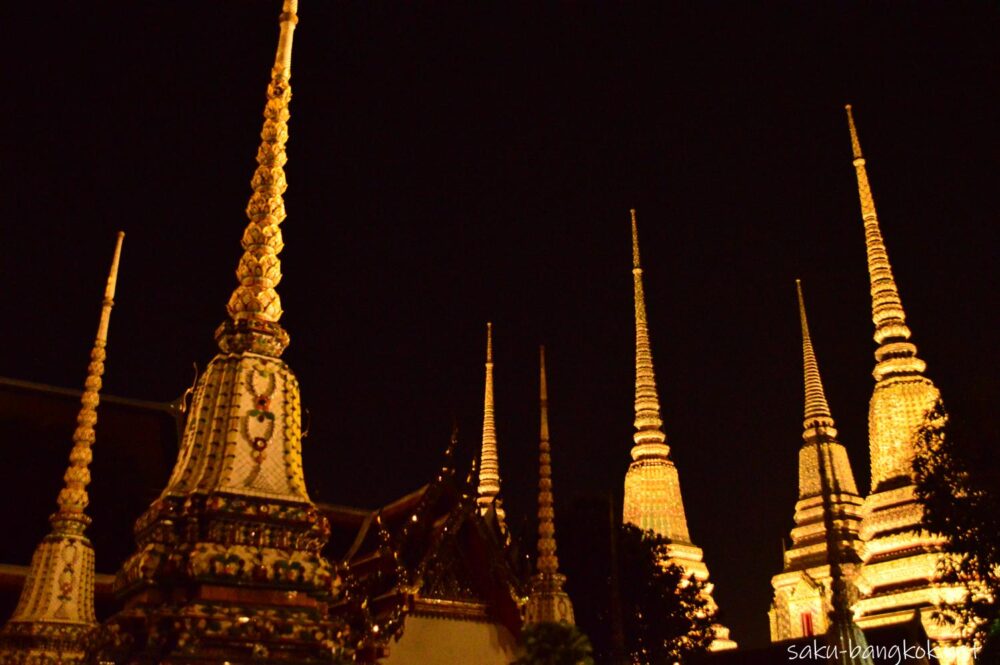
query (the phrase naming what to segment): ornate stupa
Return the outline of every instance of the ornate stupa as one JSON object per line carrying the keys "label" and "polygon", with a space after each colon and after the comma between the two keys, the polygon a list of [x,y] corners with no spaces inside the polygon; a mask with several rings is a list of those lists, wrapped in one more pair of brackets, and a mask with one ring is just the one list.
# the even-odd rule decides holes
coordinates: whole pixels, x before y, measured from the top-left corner
{"label": "ornate stupa", "polygon": [[[650,530],[670,540],[666,563],[676,563],[700,580],[707,581],[709,574],[701,549],[692,542],[688,530],[677,469],[669,455],[670,450],[663,429],[649,337],[635,214],[634,208],[631,212],[636,347],[634,444],[631,450],[632,461],[626,474],[624,489],[623,521],[645,530]],[[736,648],[736,643],[728,639],[728,629],[718,624],[713,649]],[[716,607],[711,595],[712,586],[708,583],[706,587],[711,607]]]}
{"label": "ornate stupa", "polygon": [[927,366],[917,355],[884,243],[850,104],[846,107],[864,227],[871,288],[876,364],[873,373],[875,385],[869,408],[869,436],[871,463],[871,492],[865,501],[861,535],[865,543],[862,554],[863,564],[858,586],[863,596],[855,608],[862,627],[899,623],[919,617],[929,637],[937,643],[939,660],[944,663],[971,663],[970,651],[953,643],[961,634],[961,626],[938,623],[933,617],[936,607],[962,601],[964,589],[940,585],[938,565],[943,538],[921,530],[922,508],[915,498],[912,465],[915,453],[915,435],[941,394],[924,372]]}
{"label": "ornate stupa", "polygon": [[492,510],[496,511],[497,520],[502,530],[506,530],[505,515],[500,494],[501,481],[499,471],[498,447],[496,434],[494,414],[494,399],[492,323],[487,322],[487,340],[485,370],[485,386],[481,451],[479,469],[478,495],[477,500],[480,510],[484,514]]}
{"label": "ornate stupa", "polygon": [[197,381],[175,464],[164,491],[135,523],[136,549],[118,572],[114,587],[125,608],[107,621],[98,659],[120,662],[245,662],[253,658],[269,662],[323,662],[333,658],[342,637],[327,616],[327,604],[335,594],[336,573],[320,552],[329,535],[329,524],[308,497],[302,469],[299,384],[280,356],[290,340],[279,321],[283,311],[275,288],[281,280],[282,222],[286,216],[283,199],[289,112],[292,39],[297,20],[297,0],[285,0],[280,19],[280,34],[265,105],[263,127],[242,240],[243,254],[236,271],[238,284],[227,305],[229,318],[214,333],[220,350]]}
{"label": "ornate stupa", "polygon": [[97,626],[94,602],[94,550],[85,532],[91,521],[85,511],[89,503],[87,488],[91,479],[89,468],[96,436],[97,411],[104,367],[110,317],[115,292],[119,262],[124,234],[119,232],[104,295],[97,334],[92,348],[67,470],[64,475],[64,485],[57,498],[57,511],[50,517],[51,531],[37,546],[14,614],[0,633],[0,664],[59,665],[84,662],[85,643]]}
{"label": "ornate stupa", "polygon": [[551,474],[551,451],[549,437],[547,382],[544,345],[540,350],[540,429],[539,452],[538,535],[536,573],[531,580],[525,620],[527,624],[548,622],[574,624],[573,608],[569,597],[563,588],[566,578],[558,570],[554,518],[554,503]]}
{"label": "ornate stupa", "polygon": [[799,450],[799,489],[791,535],[792,546],[785,551],[782,572],[773,577],[774,597],[769,615],[772,642],[828,633],[830,626],[830,613],[834,608],[834,576],[844,581],[844,600],[848,609],[856,598],[852,583],[858,572],[862,497],[858,493],[846,449],[837,439],[837,432],[822,383],[808,325],[801,284],[797,281],[804,373],[805,397],[802,444]]}

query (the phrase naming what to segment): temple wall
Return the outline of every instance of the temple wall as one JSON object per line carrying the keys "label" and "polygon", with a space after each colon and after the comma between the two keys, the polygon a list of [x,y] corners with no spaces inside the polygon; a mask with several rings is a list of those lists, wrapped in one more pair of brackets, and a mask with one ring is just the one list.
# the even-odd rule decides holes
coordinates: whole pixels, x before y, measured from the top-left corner
{"label": "temple wall", "polygon": [[406,619],[402,638],[397,642],[389,642],[389,657],[383,661],[387,665],[507,665],[515,658],[516,641],[512,633],[505,627],[499,624],[480,621],[411,615]]}

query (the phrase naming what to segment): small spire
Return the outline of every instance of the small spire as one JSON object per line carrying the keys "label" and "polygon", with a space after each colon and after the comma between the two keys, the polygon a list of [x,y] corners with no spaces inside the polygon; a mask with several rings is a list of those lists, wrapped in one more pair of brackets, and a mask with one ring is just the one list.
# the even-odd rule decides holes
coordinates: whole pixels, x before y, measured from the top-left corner
{"label": "small spire", "polygon": [[818,427],[831,428],[834,424],[823,387],[810,335],[800,279],[796,279],[796,287],[797,291],[802,337],[805,392],[804,426],[807,430]]}
{"label": "small spire", "polygon": [[494,416],[494,394],[493,371],[492,338],[492,323],[487,322],[487,344],[485,370],[485,385],[482,442],[478,492],[479,496],[478,502],[483,510],[488,509],[498,497],[500,490],[500,483],[498,453]]}
{"label": "small spire", "polygon": [[631,452],[633,459],[652,456],[665,457],[669,450],[665,443],[666,438],[662,430],[662,423],[649,337],[639,252],[635,210],[631,209],[631,216],[633,253],[633,271],[636,338],[635,407],[635,425],[634,444]]}
{"label": "small spire", "polygon": [[925,368],[925,363],[916,356],[916,347],[908,341],[912,333],[905,322],[905,315],[880,229],[872,193],[853,115],[851,105],[845,105],[847,115],[861,206],[865,229],[866,249],[871,286],[872,304],[872,318],[875,325],[874,339],[881,346],[876,356],[879,361],[874,373],[877,379],[894,374],[920,374]]}
{"label": "small spire", "polygon": [[10,620],[0,632],[0,652],[9,656],[3,662],[38,662],[81,663],[85,661],[84,645],[86,636],[97,626],[94,602],[94,551],[84,533],[91,520],[84,512],[89,502],[87,488],[91,479],[89,468],[95,437],[95,430],[111,311],[113,305],[124,232],[119,232],[103,299],[99,325],[91,353],[67,470],[64,476],[64,485],[57,498],[57,511],[49,518],[53,529],[36,547],[17,606]]}
{"label": "small spire", "polygon": [[547,383],[544,346],[539,347],[540,372],[540,418],[538,508],[538,534],[536,572],[531,581],[525,619],[526,624],[549,623],[574,623],[574,615],[571,600],[563,589],[566,577],[558,572],[554,519],[554,500],[552,490],[548,413]]}
{"label": "small spire", "polygon": [[287,187],[284,168],[287,159],[285,144],[288,138],[292,39],[297,19],[297,0],[285,0],[280,18],[280,34],[267,95],[261,141],[256,158],[258,165],[251,181],[253,192],[245,211],[249,220],[242,238],[243,255],[235,272],[239,283],[229,300],[227,310],[231,320],[224,322],[215,333],[222,351],[235,353],[250,351],[278,357],[288,344],[288,336],[279,323],[282,311],[280,298],[275,288],[282,279],[279,253],[284,249],[280,225],[287,216],[282,196]]}
{"label": "small spire", "polygon": [[538,573],[551,575],[558,572],[558,560],[556,554],[556,546],[554,520],[554,502],[552,490],[551,472],[546,371],[544,346],[540,346],[540,422],[538,520],[538,552],[537,567]]}
{"label": "small spire", "polygon": [[97,409],[103,373],[110,317],[116,287],[118,270],[124,233],[119,231],[105,290],[98,328],[91,354],[85,386],[81,401],[81,408],[77,418],[77,426],[73,435],[73,447],[70,454],[70,464],[64,476],[65,484],[57,498],[58,509],[52,519],[54,526],[66,521],[89,523],[89,519],[83,513],[90,501],[86,489],[91,480],[89,465],[92,458],[91,448],[95,440],[95,427],[97,420]]}

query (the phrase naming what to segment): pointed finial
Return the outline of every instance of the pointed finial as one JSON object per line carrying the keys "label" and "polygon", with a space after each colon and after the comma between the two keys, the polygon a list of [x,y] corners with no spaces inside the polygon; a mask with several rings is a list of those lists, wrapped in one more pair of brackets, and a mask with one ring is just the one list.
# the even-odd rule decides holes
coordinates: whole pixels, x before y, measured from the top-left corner
{"label": "pointed finial", "polygon": [[279,18],[280,28],[279,41],[275,57],[274,69],[280,71],[286,79],[290,77],[293,33],[298,20],[297,13],[298,0],[284,0],[282,13]]}
{"label": "pointed finial", "polygon": [[493,371],[492,338],[492,323],[487,322],[487,345],[486,354],[482,444],[479,477],[478,500],[481,507],[485,512],[498,496],[500,491],[500,483],[498,453],[494,416],[494,394]]}
{"label": "pointed finial", "polygon": [[872,318],[875,325],[874,339],[881,346],[875,354],[878,362],[873,373],[877,380],[890,375],[921,374],[925,368],[925,363],[916,356],[916,347],[908,341],[912,334],[905,322],[905,314],[893,275],[880,229],[872,193],[853,117],[851,106],[846,106],[861,207],[865,229],[866,249],[871,286],[872,304]]}
{"label": "pointed finial", "polygon": [[636,218],[636,211],[633,207],[630,211],[632,236],[633,262],[633,269],[641,269]]}
{"label": "pointed finial", "polygon": [[493,359],[492,352],[492,323],[487,321],[487,340],[486,363],[492,363]]}
{"label": "pointed finial", "polygon": [[287,187],[284,168],[287,158],[285,149],[288,133],[292,41],[297,20],[297,0],[284,0],[278,44],[267,93],[261,142],[257,155],[258,166],[251,181],[253,193],[245,211],[249,220],[242,239],[243,254],[236,271],[239,284],[230,298],[227,307],[230,319],[222,324],[216,332],[216,337],[223,352],[238,353],[248,351],[276,357],[282,353],[290,338],[278,322],[282,314],[281,302],[275,288],[282,279],[279,255],[284,247],[280,227],[286,216],[283,195]]}
{"label": "pointed finial", "polygon": [[95,427],[97,420],[97,409],[102,381],[111,309],[113,305],[124,233],[119,231],[106,285],[97,332],[90,357],[84,391],[81,397],[81,407],[77,419],[77,426],[73,434],[73,446],[69,457],[70,462],[64,477],[64,485],[57,498],[58,510],[52,517],[52,522],[57,531],[63,529],[78,533],[91,521],[83,512],[90,501],[86,489],[91,480],[89,465],[92,459],[91,449],[95,441]]}
{"label": "pointed finial", "polygon": [[541,413],[540,432],[542,440],[547,442],[549,437],[548,413],[547,386],[545,358],[545,348],[542,344],[540,348],[540,399]]}
{"label": "pointed finial", "polygon": [[845,104],[845,110],[847,115],[852,146],[853,155],[855,159],[863,159],[863,156],[853,116],[852,108],[852,104]]}
{"label": "pointed finial", "polygon": [[669,452],[662,429],[662,423],[650,345],[642,278],[642,270],[639,266],[639,251],[635,210],[631,210],[633,249],[633,275],[636,337],[635,412],[635,424],[634,444],[631,453],[634,460],[643,457],[665,457]]}
{"label": "pointed finial", "polygon": [[816,428],[832,428],[834,424],[824,391],[811,339],[806,313],[803,294],[800,280],[796,278],[796,286],[798,299],[802,339],[805,392],[804,426],[807,431]]}

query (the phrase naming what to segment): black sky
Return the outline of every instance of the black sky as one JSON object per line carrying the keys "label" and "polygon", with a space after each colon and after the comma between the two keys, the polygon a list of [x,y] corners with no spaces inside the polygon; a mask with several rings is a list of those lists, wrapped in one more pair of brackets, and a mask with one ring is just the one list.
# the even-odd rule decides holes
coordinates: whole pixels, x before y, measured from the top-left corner
{"label": "black sky", "polygon": [[[652,340],[667,433],[680,474],[692,536],[705,551],[718,601],[739,642],[766,642],[770,579],[781,565],[779,542],[791,526],[801,422],[801,358],[793,280],[802,277],[820,366],[835,417],[862,487],[868,482],[866,419],[873,348],[863,236],[843,107],[852,101],[894,270],[921,354],[948,401],[996,400],[996,278],[1000,11],[995,3],[637,3],[405,3],[302,0],[294,56],[282,294],[292,344],[284,356],[300,378],[312,428],[304,453],[310,493],[317,500],[376,507],[431,478],[456,413],[466,460],[479,442],[485,320],[495,322],[497,417],[507,509],[516,521],[533,512],[537,421],[536,344],[547,343],[557,510],[622,487],[631,434],[633,332],[628,207],[638,208]],[[173,400],[215,351],[212,336],[232,288],[280,2],[5,3],[0,13],[5,126],[0,136],[0,179],[6,187],[0,285],[4,306],[0,375],[70,387],[80,386],[116,229],[127,231],[105,383],[108,393],[154,400]]]}

